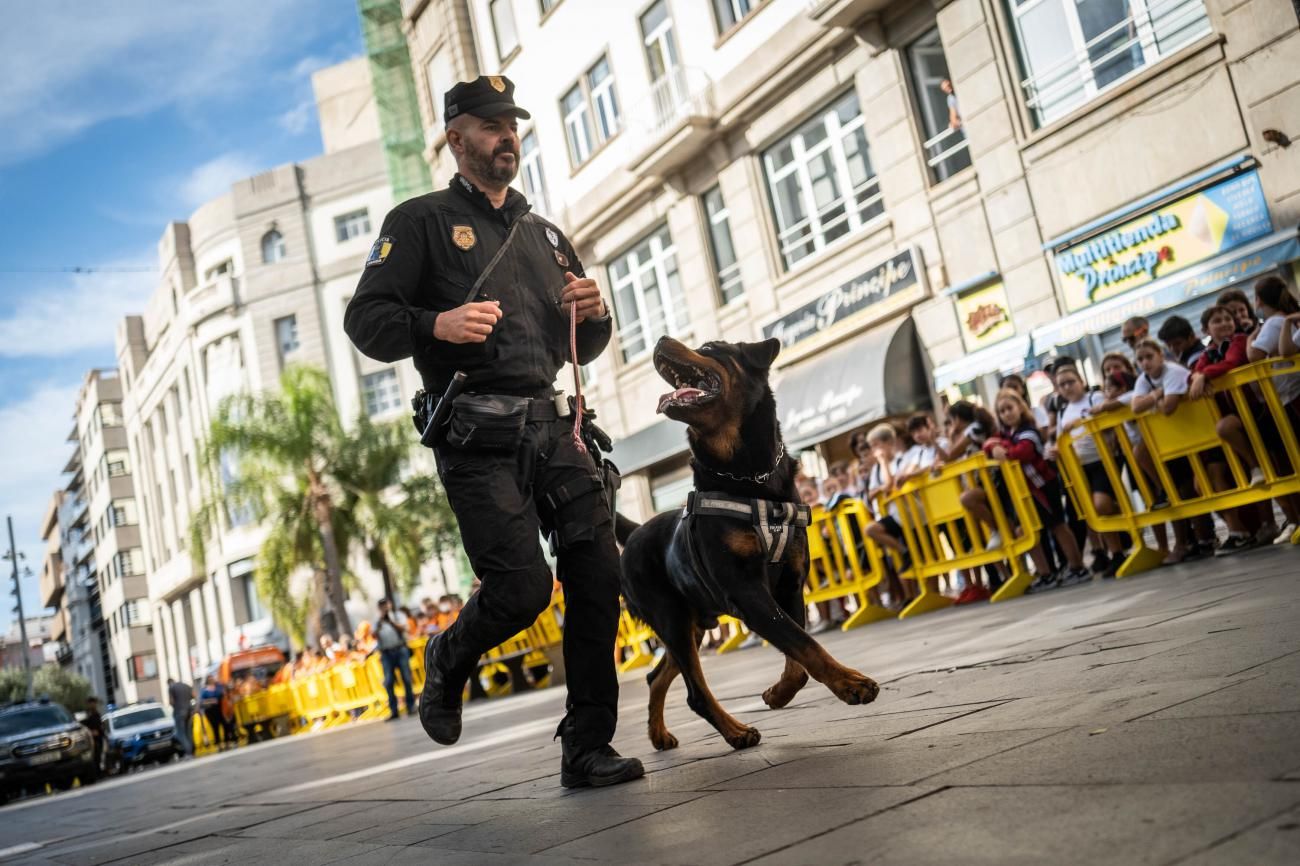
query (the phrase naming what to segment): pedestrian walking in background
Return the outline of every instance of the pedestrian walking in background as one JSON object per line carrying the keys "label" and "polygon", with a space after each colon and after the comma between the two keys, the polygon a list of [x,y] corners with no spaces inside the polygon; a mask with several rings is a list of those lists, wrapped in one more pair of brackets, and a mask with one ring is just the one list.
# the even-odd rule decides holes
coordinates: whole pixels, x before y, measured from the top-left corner
{"label": "pedestrian walking in background", "polygon": [[400,673],[405,694],[405,700],[408,715],[415,715],[416,705],[409,659],[410,653],[406,641],[407,630],[404,623],[400,623],[394,618],[392,602],[386,598],[379,601],[379,618],[375,629],[384,677],[384,686],[388,696],[390,714],[388,721],[396,720],[399,716],[398,703],[395,690],[396,673]]}
{"label": "pedestrian walking in background", "polygon": [[93,749],[94,771],[96,779],[102,772],[102,761],[104,742],[103,722],[99,709],[98,699],[94,696],[86,698],[86,706],[85,715],[82,724],[91,733]]}
{"label": "pedestrian walking in background", "polygon": [[202,712],[213,732],[213,745],[220,750],[224,750],[227,745],[227,734],[224,714],[222,706],[224,695],[224,688],[209,674],[200,693],[199,705]]}
{"label": "pedestrian walking in background", "polygon": [[186,756],[193,757],[194,747],[192,732],[193,706],[194,695],[191,686],[187,683],[168,678],[168,699],[171,706],[174,725],[174,736],[178,743],[182,754]]}

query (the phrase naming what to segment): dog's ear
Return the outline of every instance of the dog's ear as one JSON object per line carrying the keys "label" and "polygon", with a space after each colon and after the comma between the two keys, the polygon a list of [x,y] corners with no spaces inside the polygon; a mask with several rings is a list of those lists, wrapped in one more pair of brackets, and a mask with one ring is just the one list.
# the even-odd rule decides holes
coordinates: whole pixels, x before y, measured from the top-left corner
{"label": "dog's ear", "polygon": [[740,344],[741,355],[746,364],[759,370],[768,370],[771,366],[778,354],[782,345],[780,339],[772,338],[758,343],[744,343]]}

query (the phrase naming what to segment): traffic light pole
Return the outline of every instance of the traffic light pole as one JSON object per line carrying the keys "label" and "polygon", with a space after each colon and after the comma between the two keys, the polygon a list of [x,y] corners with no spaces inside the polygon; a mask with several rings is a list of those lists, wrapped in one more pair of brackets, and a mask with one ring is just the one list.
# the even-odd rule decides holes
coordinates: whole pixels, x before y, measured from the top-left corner
{"label": "traffic light pole", "polygon": [[33,697],[33,680],[29,647],[21,594],[19,564],[19,556],[15,543],[12,516],[8,516],[9,553],[6,558],[11,559],[13,566],[12,576],[13,586],[12,594],[16,597],[15,613],[18,619],[21,641],[22,656],[25,675],[26,691],[26,699],[30,701]]}

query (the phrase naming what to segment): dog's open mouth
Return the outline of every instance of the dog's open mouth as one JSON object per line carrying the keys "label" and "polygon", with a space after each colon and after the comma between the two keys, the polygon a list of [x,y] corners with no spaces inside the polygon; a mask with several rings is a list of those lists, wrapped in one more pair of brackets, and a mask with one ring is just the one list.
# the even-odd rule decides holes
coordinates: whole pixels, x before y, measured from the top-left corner
{"label": "dog's open mouth", "polygon": [[657,354],[654,365],[662,378],[675,386],[675,390],[661,396],[657,409],[658,414],[671,407],[682,407],[699,405],[717,397],[720,391],[721,385],[718,375],[692,364],[685,363]]}

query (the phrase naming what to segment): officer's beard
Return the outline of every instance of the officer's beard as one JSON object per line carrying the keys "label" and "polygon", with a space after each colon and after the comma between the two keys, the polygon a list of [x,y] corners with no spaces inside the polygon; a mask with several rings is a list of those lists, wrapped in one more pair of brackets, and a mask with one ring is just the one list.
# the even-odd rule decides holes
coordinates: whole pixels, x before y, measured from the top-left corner
{"label": "officer's beard", "polygon": [[[502,144],[490,153],[476,149],[472,144],[466,141],[466,156],[470,168],[479,179],[504,187],[509,185],[518,173],[520,156],[519,151],[509,144]],[[514,158],[510,166],[497,162],[497,156],[510,153]]]}

